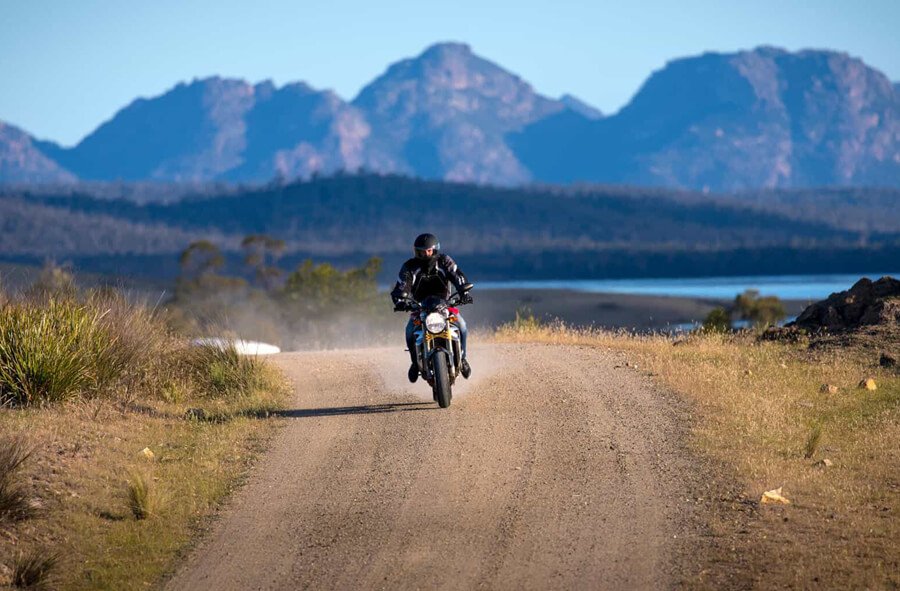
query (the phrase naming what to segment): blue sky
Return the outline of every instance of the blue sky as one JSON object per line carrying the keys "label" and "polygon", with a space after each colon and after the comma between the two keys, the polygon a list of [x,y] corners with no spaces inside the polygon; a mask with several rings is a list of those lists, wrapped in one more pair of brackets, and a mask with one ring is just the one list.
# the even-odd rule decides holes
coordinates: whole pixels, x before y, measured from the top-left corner
{"label": "blue sky", "polygon": [[394,61],[417,54],[434,42],[451,40],[469,43],[475,51],[523,77],[543,93],[554,97],[569,92],[610,114],[625,104],[648,75],[671,59],[711,51],[732,51],[766,44],[795,49],[812,47],[844,50],[886,73],[893,81],[900,81],[900,0],[841,1],[831,0],[730,1],[698,0],[631,2],[518,0],[505,2],[474,0],[395,2],[383,0],[203,1],[0,0],[0,120],[12,123],[41,138],[72,145],[136,97],[158,95],[179,81],[212,75],[239,77],[255,82],[269,78],[279,84],[303,79],[318,88],[332,88],[347,100]]}

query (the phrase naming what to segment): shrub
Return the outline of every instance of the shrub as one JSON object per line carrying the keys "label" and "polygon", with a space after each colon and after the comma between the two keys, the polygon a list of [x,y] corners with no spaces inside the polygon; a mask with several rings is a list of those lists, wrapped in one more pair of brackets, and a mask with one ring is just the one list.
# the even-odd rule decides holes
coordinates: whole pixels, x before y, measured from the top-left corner
{"label": "shrub", "polygon": [[143,384],[155,388],[160,386],[160,381],[166,381],[171,369],[168,365],[169,357],[178,352],[163,322],[149,308],[129,302],[115,291],[93,292],[87,300],[87,306],[99,312],[99,327],[105,340],[99,348],[94,349],[91,353],[97,378],[98,390],[107,390],[113,387]]}
{"label": "shrub", "polygon": [[787,316],[785,307],[777,296],[761,296],[757,290],[747,290],[735,297],[734,310],[741,319],[748,320],[757,328],[764,328],[775,324]]}
{"label": "shrub", "polygon": [[723,333],[731,330],[731,316],[725,308],[717,307],[710,311],[702,323],[701,330],[704,333]]}
{"label": "shrub", "polygon": [[29,497],[18,481],[21,468],[33,452],[33,448],[28,445],[23,436],[8,436],[0,439],[0,522],[7,520],[17,520],[29,517],[32,513],[32,508]]}

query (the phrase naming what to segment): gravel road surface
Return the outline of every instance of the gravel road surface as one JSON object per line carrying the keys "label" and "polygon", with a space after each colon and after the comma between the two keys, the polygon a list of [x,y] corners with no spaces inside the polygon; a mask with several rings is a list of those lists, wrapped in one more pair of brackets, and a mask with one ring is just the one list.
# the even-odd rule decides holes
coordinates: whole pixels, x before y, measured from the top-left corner
{"label": "gravel road surface", "polygon": [[685,499],[691,464],[683,448],[683,410],[615,352],[569,346],[488,344],[472,348],[473,379],[456,387],[451,408],[438,410],[427,384],[406,382],[407,356],[400,348],[280,354],[273,359],[295,383],[295,396],[284,418],[285,426],[244,487],[236,493],[210,531],[167,586],[168,590],[334,589],[661,589],[678,584],[677,562],[694,530]]}

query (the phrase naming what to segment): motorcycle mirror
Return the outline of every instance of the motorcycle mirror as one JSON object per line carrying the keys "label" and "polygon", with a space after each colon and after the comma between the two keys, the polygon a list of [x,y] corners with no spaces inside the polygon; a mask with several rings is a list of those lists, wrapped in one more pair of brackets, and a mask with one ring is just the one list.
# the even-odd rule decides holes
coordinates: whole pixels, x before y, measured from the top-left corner
{"label": "motorcycle mirror", "polygon": [[474,288],[474,284],[471,283],[467,283],[462,286],[461,287],[460,291],[463,293],[467,292]]}

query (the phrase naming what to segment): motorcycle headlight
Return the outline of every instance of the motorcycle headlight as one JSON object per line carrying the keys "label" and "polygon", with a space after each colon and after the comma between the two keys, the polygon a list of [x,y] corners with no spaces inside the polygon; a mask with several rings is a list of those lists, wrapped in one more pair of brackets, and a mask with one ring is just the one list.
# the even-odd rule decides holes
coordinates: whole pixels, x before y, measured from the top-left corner
{"label": "motorcycle headlight", "polygon": [[432,312],[426,316],[425,323],[426,329],[431,333],[437,334],[443,331],[446,326],[446,319],[440,312]]}

